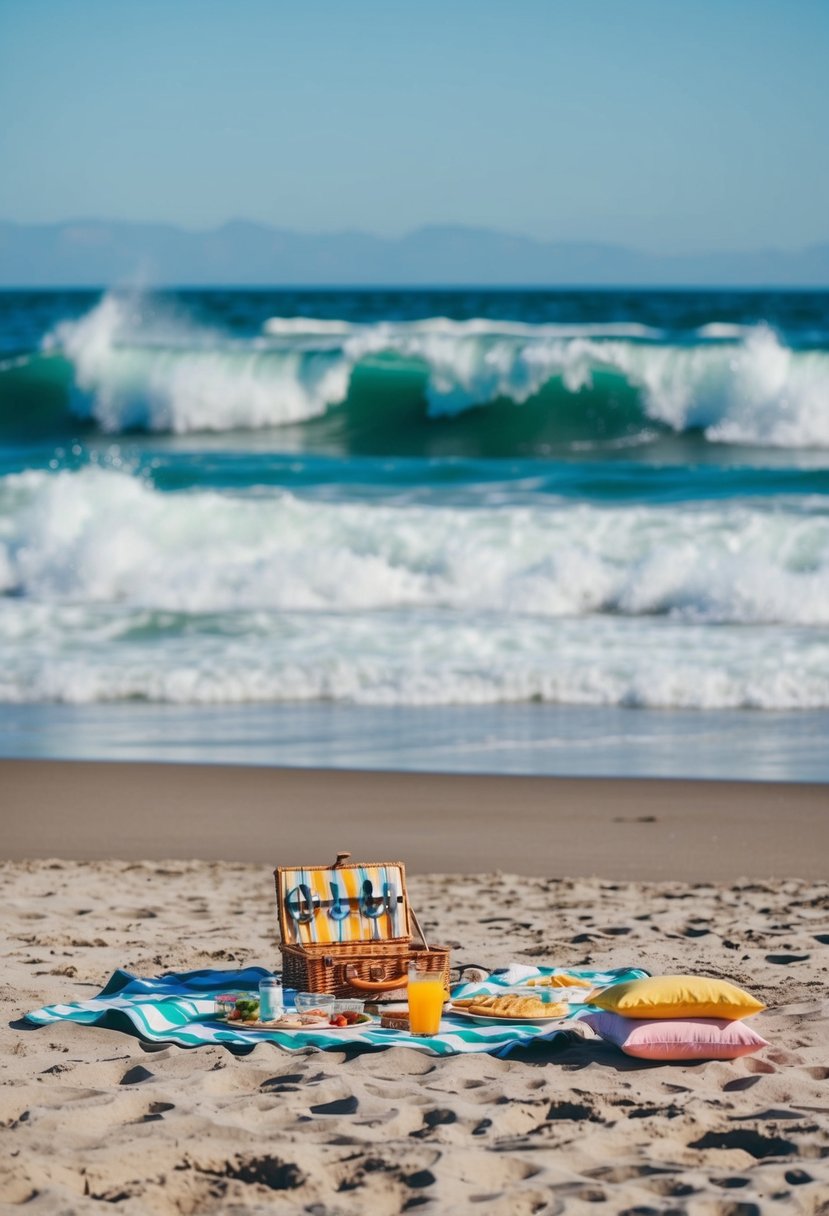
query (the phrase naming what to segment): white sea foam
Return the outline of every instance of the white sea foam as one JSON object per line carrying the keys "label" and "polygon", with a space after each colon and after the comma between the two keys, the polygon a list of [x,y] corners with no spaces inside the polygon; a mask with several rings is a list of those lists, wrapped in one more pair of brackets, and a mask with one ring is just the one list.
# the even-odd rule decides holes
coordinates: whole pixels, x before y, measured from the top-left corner
{"label": "white sea foam", "polygon": [[696,332],[698,337],[705,339],[722,340],[738,340],[746,337],[751,334],[752,326],[723,322],[711,322],[699,327]]}
{"label": "white sea foam", "polygon": [[465,618],[391,614],[320,614],[311,622],[304,616],[258,613],[242,618],[184,622],[176,617],[119,608],[42,606],[37,637],[26,637],[19,601],[0,602],[0,640],[14,639],[0,673],[0,700],[88,702],[135,699],[184,704],[208,704],[322,700],[381,705],[482,704],[525,701],[642,707],[792,709],[829,707],[829,640],[824,636],[780,638],[779,631],[763,627],[749,632],[725,625],[716,630],[625,618],[567,619],[551,624],[532,617],[520,627],[491,615]]}
{"label": "white sea foam", "polygon": [[439,316],[412,321],[357,323],[301,317],[271,317],[264,323],[264,332],[273,336],[312,337],[319,335],[358,335],[374,332],[384,335],[391,340],[416,335],[434,335],[458,338],[473,337],[508,337],[533,339],[551,337],[612,337],[655,340],[663,336],[663,330],[635,322],[530,323],[482,318],[472,318],[460,320]]}
{"label": "white sea foam", "polygon": [[202,491],[166,495],[129,474],[89,468],[75,473],[25,472],[0,480],[0,594],[0,640],[3,644],[0,700],[91,700],[133,697],[185,702],[328,699],[415,704],[539,699],[574,703],[779,708],[829,706],[829,517],[794,501],[765,510],[748,505],[608,508],[556,504],[475,508],[308,501],[284,492],[245,497]]}
{"label": "white sea foam", "polygon": [[141,478],[96,467],[73,473],[25,472],[0,480],[0,550],[5,590],[56,602],[121,602],[173,611],[202,612],[241,610],[369,610],[413,607],[493,611],[519,616],[559,617],[603,613],[670,616],[689,621],[829,625],[829,515],[792,505],[768,509],[744,505],[602,507],[584,504],[507,505],[487,508],[314,501],[282,491],[245,497],[207,491],[163,495]]}
{"label": "white sea foam", "polygon": [[287,336],[292,337],[297,335],[314,337],[319,335],[330,336],[348,335],[361,328],[347,321],[300,317],[274,317],[265,322],[264,328],[265,332],[277,336]]}

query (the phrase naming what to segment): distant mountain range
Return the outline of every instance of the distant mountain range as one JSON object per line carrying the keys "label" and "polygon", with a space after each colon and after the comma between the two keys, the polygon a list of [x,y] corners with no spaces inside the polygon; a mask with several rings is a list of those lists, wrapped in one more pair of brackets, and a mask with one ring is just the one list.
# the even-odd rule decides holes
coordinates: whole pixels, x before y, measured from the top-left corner
{"label": "distant mountain range", "polygon": [[237,220],[208,231],[190,231],[170,225],[94,220],[81,220],[51,225],[25,225],[0,221],[0,287],[98,287],[122,284],[181,286],[678,286],[829,287],[829,242],[794,252],[771,249],[743,252],[665,256],[648,254],[612,244],[545,242],[486,229],[452,225],[421,227],[399,238],[383,238],[356,231],[313,235]]}

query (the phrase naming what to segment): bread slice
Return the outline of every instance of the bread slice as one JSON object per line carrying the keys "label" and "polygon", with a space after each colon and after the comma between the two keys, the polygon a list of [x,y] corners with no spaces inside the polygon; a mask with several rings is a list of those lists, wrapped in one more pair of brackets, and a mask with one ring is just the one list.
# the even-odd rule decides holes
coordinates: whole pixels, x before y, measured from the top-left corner
{"label": "bread slice", "polygon": [[488,1017],[497,1017],[507,1019],[530,1020],[557,1018],[565,1015],[569,1011],[565,1002],[544,1003],[540,998],[515,994],[472,997],[453,1002],[453,1006],[474,1015]]}

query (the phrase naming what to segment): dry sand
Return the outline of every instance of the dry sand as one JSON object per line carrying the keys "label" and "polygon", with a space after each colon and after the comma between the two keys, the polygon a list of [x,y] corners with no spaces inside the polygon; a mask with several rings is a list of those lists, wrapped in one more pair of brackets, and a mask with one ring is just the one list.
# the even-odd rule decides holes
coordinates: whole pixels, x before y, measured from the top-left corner
{"label": "dry sand", "polygon": [[[654,972],[699,970],[731,978],[766,1000],[771,1008],[752,1022],[773,1046],[743,1061],[659,1066],[638,1062],[594,1040],[530,1049],[505,1062],[482,1055],[436,1060],[402,1048],[374,1054],[333,1053],[291,1057],[266,1044],[240,1059],[219,1048],[156,1048],[114,1031],[63,1024],[35,1029],[17,1021],[21,1012],[44,1003],[94,994],[117,966],[150,975],[170,969],[276,963],[270,866],[220,862],[34,862],[0,865],[5,941],[3,983],[0,1200],[33,1213],[312,1213],[322,1216],[379,1216],[417,1209],[438,1213],[622,1213],[724,1216],[829,1212],[829,1026],[826,983],[829,954],[829,884],[815,880],[661,883],[514,877],[500,874],[413,877],[409,893],[432,935],[458,943],[457,958],[496,966],[512,959],[559,964],[642,965]],[[330,849],[323,834],[312,854],[323,860]],[[272,859],[287,860],[275,831]],[[525,840],[526,869],[540,868]]]}

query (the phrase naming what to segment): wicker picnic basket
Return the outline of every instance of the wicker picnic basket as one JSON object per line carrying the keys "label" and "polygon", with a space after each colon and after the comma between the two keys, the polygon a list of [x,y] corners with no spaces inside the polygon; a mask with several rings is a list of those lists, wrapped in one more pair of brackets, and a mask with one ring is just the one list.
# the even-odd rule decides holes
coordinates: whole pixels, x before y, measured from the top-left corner
{"label": "wicker picnic basket", "polygon": [[[348,853],[340,853],[332,866],[278,867],[274,872],[284,987],[302,991],[332,994],[338,998],[400,999],[412,963],[421,971],[439,971],[447,989],[449,984],[449,948],[427,944],[408,899],[404,865],[400,862],[352,863]],[[420,941],[412,940],[412,923],[416,928]]]}

